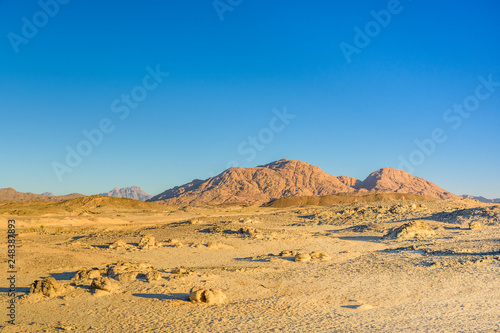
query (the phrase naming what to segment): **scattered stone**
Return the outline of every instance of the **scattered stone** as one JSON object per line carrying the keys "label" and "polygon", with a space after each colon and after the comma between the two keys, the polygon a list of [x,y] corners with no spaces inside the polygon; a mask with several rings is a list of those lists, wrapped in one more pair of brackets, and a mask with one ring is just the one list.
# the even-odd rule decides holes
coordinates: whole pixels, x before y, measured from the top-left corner
{"label": "scattered stone", "polygon": [[398,215],[403,214],[407,212],[407,208],[402,205],[393,205],[389,210],[390,213]]}
{"label": "scattered stone", "polygon": [[70,280],[73,284],[77,281],[91,279],[101,277],[102,272],[98,269],[83,269],[79,271],[75,274],[75,276]]}
{"label": "scattered stone", "polygon": [[301,254],[297,254],[294,259],[295,262],[307,262],[311,261],[311,256],[309,254],[305,253]]}
{"label": "scattered stone", "polygon": [[483,225],[480,221],[473,221],[471,222],[470,222],[468,227],[469,227],[470,230],[480,229],[484,226]]}
{"label": "scattered stone", "polygon": [[200,231],[202,231],[202,232],[218,234],[223,233],[224,230],[219,226],[213,226],[208,228]]}
{"label": "scattered stone", "polygon": [[280,252],[279,256],[284,257],[295,257],[298,253],[297,251],[293,250],[284,250]]}
{"label": "scattered stone", "polygon": [[230,249],[234,248],[232,246],[221,243],[215,242],[209,242],[205,245],[210,249],[216,250],[219,249]]}
{"label": "scattered stone", "polygon": [[190,298],[191,302],[198,303],[217,304],[221,304],[227,301],[227,297],[223,291],[219,289],[211,289],[195,288],[190,289]]}
{"label": "scattered stone", "polygon": [[255,224],[260,223],[260,221],[256,219],[248,218],[244,218],[246,219],[240,219],[239,221],[240,223],[249,224]]}
{"label": "scattered stone", "polygon": [[499,204],[494,206],[469,208],[463,209],[459,209],[452,212],[443,212],[434,214],[433,219],[441,221],[446,222],[457,224],[457,223],[464,224],[466,227],[468,223],[477,221],[482,223],[484,227],[485,226],[496,226],[500,225],[500,208]]}
{"label": "scattered stone", "polygon": [[90,286],[91,289],[98,290],[102,290],[110,293],[116,290],[119,287],[110,278],[106,277],[100,277],[92,280],[92,282]]}
{"label": "scattered stone", "polygon": [[323,251],[315,251],[311,253],[310,252],[310,256],[313,261],[315,259],[323,261],[324,260],[328,260],[332,258],[325,252]]}
{"label": "scattered stone", "polygon": [[[156,270],[157,269],[150,264],[145,263],[129,262],[119,262],[115,264],[108,265],[106,271],[106,275],[113,278],[121,280],[129,280],[134,273],[135,275],[134,280],[140,274],[146,275],[150,271]],[[122,275],[126,273],[133,273],[128,275]],[[120,274],[122,276],[120,279]]]}
{"label": "scattered stone", "polygon": [[194,218],[192,219],[188,221],[187,220],[188,224],[195,225],[204,223],[200,220],[201,219],[196,218]]}
{"label": "scattered stone", "polygon": [[366,310],[373,309],[373,306],[369,304],[363,304],[359,306],[355,309],[360,310]]}
{"label": "scattered stone", "polygon": [[423,221],[412,221],[401,226],[393,229],[388,232],[384,237],[385,238],[395,239],[400,240],[404,240],[416,238],[424,238],[429,237],[435,235],[435,231],[431,228],[427,222]]}
{"label": "scattered stone", "polygon": [[121,240],[118,240],[113,243],[109,245],[109,249],[127,248],[127,244],[125,241]]}
{"label": "scattered stone", "polygon": [[48,297],[54,297],[59,295],[63,293],[66,288],[62,285],[53,277],[49,277],[42,280],[36,280],[32,285],[31,283],[29,294],[41,294]]}
{"label": "scattered stone", "polygon": [[178,268],[174,268],[171,272],[172,274],[176,274],[178,275],[183,274],[187,274],[189,273],[187,269],[179,267]]}
{"label": "scattered stone", "polygon": [[115,276],[116,279],[120,281],[134,281],[136,280],[139,273],[137,272],[123,272],[125,273],[120,273],[116,275]]}
{"label": "scattered stone", "polygon": [[161,246],[161,243],[157,242],[154,236],[152,235],[146,235],[142,237],[138,245],[138,248],[144,250],[145,250],[158,247]]}
{"label": "scattered stone", "polygon": [[146,279],[148,282],[157,281],[161,279],[161,273],[159,271],[153,270],[155,271],[151,271],[146,274]]}
{"label": "scattered stone", "polygon": [[214,249],[218,249],[223,248],[222,244],[220,244],[216,242],[208,242],[207,245],[208,248]]}
{"label": "scattered stone", "polygon": [[255,228],[251,227],[243,227],[238,230],[238,233],[250,236],[252,236],[260,232]]}
{"label": "scattered stone", "polygon": [[179,243],[179,240],[177,239],[167,239],[165,242],[165,243],[174,245],[175,244]]}

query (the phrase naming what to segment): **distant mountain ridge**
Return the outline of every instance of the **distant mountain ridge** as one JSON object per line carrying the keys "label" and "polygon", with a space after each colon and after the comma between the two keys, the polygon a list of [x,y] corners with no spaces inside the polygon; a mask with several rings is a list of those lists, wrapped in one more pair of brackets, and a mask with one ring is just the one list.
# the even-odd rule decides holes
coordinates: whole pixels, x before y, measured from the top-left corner
{"label": "distant mountain ridge", "polygon": [[28,192],[27,193],[19,192],[12,188],[2,188],[0,191],[0,201],[28,201],[32,200],[53,201],[62,201],[76,198],[85,196],[81,194],[75,193],[59,196],[54,196],[52,193],[46,192],[43,194],[36,194]]}
{"label": "distant mountain ridge", "polygon": [[282,159],[268,164],[251,168],[236,167],[228,169],[216,176],[203,181],[198,179],[184,185],[175,187],[151,198],[150,201],[159,201],[168,205],[190,205],[236,203],[261,204],[274,199],[296,196],[320,196],[352,192],[367,191],[406,193],[412,193],[434,198],[445,199],[458,199],[459,197],[448,192],[427,180],[413,176],[402,170],[387,168],[380,169],[372,173],[363,181],[352,177],[342,176],[338,177],[327,174],[318,167],[301,161]]}
{"label": "distant mountain ridge", "polygon": [[147,210],[160,210],[164,211],[166,207],[158,204],[123,198],[105,197],[97,195],[79,197],[62,201],[51,201],[31,200],[3,202],[0,206],[0,215],[4,214],[8,215],[23,216],[40,216],[48,214],[53,215],[61,215],[66,216],[70,215],[87,216],[97,214],[102,210],[110,209],[117,209],[138,210],[142,211]]}
{"label": "distant mountain ridge", "polygon": [[464,199],[470,199],[477,200],[484,203],[500,203],[500,198],[493,199],[489,199],[482,196],[477,196],[465,195],[460,196]]}
{"label": "distant mountain ridge", "polygon": [[149,200],[152,196],[148,194],[139,187],[135,186],[130,186],[132,187],[127,187],[118,189],[116,186],[113,190],[112,190],[108,192],[99,194],[99,195],[108,197],[125,198],[143,201],[145,201]]}

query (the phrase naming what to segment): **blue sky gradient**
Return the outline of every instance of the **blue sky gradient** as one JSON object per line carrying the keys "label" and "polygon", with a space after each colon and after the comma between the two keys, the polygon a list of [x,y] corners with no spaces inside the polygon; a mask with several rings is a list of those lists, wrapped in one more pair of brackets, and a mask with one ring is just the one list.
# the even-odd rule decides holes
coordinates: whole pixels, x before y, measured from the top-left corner
{"label": "blue sky gradient", "polygon": [[[457,194],[469,194],[500,198],[500,86],[482,87],[479,92],[490,94],[454,129],[455,122],[444,118],[446,112],[475,94],[481,77],[500,83],[500,3],[492,1],[433,1],[429,0],[379,1],[279,1],[220,0],[217,4],[228,10],[218,13],[213,1],[123,1],[118,4],[96,1],[60,0],[57,11],[44,22],[41,4],[53,4],[57,0],[26,1],[2,0],[0,4],[0,136],[2,161],[0,169],[0,187],[13,187],[19,191],[93,194],[136,184],[153,195],[196,178],[204,179],[219,173],[231,165],[251,167],[282,158],[302,160],[318,166],[332,175],[347,175],[363,179],[371,172],[383,167],[401,168],[400,158],[414,161],[409,171]],[[79,164],[58,178],[53,166],[54,162],[65,165],[66,147],[76,148],[85,138],[81,131],[96,129],[102,119],[109,119],[114,126]],[[168,75],[122,120],[112,107],[113,102],[141,86],[146,75],[157,66]],[[396,8],[389,23],[370,33],[370,42],[347,60],[340,46],[343,42],[355,47],[356,27],[364,31],[375,20],[370,11],[378,12]],[[437,127],[447,138],[426,152],[414,142],[429,140]],[[277,131],[270,130],[270,121],[284,110],[295,117]],[[23,25],[40,19],[35,36],[23,37]],[[249,137],[258,137],[265,138],[253,155],[240,153],[251,148]],[[25,40],[17,44],[12,42],[13,34]]]}

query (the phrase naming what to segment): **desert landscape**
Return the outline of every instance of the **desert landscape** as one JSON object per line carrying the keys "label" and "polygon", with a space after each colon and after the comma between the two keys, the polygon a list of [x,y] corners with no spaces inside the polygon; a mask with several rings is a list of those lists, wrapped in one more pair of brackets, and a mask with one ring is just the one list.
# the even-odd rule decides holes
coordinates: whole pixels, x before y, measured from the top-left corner
{"label": "desert landscape", "polygon": [[184,1],[0,0],[0,181],[0,333],[47,332],[143,333],[240,332],[327,333],[464,332],[500,333],[500,1],[361,0],[353,1],[261,1],[239,0]]}
{"label": "desert landscape", "polygon": [[[230,332],[234,331],[337,332],[406,332],[421,331],[444,332],[494,332],[500,330],[500,205],[460,198],[427,181],[394,169],[379,170],[363,181],[328,175],[317,167],[298,161],[281,160],[255,168],[234,168],[197,185],[175,188],[149,202],[98,195],[33,200],[30,195],[4,190],[0,210],[3,232],[8,220],[16,219],[17,315],[15,326],[2,324],[2,332]],[[7,287],[0,294],[3,305],[8,303]],[[5,201],[6,192],[16,199]],[[0,249],[4,254],[8,248],[3,242]],[[2,282],[9,277],[2,272]]]}

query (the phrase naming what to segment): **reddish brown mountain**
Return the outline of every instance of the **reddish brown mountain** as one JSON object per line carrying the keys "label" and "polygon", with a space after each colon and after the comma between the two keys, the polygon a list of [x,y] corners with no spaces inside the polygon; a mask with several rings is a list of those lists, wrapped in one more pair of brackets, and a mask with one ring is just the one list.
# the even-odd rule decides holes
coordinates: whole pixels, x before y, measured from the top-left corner
{"label": "reddish brown mountain", "polygon": [[362,187],[370,191],[405,193],[414,193],[424,196],[442,199],[459,199],[459,197],[446,191],[434,184],[424,179],[412,175],[402,170],[390,168],[382,168],[370,174],[362,183]]}
{"label": "reddish brown mountain", "polygon": [[355,189],[361,189],[362,187],[362,181],[359,180],[353,177],[344,176],[341,176],[337,177],[342,183],[349,187],[351,187]]}
{"label": "reddish brown mountain", "polygon": [[401,170],[387,168],[381,169],[371,174],[363,181],[351,177],[343,176],[337,177],[327,174],[318,167],[304,162],[284,159],[269,164],[252,168],[231,168],[212,178],[205,180],[195,180],[190,183],[170,189],[154,197],[149,201],[160,201],[169,205],[189,205],[235,203],[259,204],[283,197],[310,196],[320,196],[361,191],[395,192],[400,193],[414,193],[429,197],[444,199],[458,197],[425,180],[411,175]]}
{"label": "reddish brown mountain", "polygon": [[318,167],[304,162],[283,159],[266,165],[250,168],[243,168],[237,167],[231,168],[214,177],[204,181],[198,180],[166,191],[152,198],[151,201],[162,201],[169,205],[236,203],[263,203],[277,198],[293,196],[316,196],[342,192],[354,192],[353,188],[342,183],[337,177],[327,174]]}

